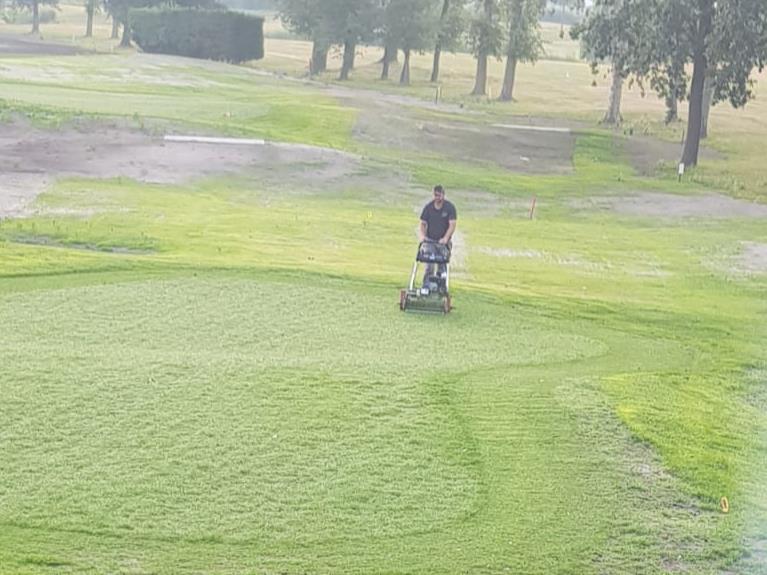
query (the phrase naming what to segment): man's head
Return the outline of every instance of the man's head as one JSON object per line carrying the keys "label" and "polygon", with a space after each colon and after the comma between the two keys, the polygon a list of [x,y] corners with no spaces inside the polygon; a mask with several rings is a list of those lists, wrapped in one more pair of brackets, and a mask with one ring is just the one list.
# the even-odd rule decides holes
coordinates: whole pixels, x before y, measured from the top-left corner
{"label": "man's head", "polygon": [[433,189],[433,196],[436,203],[440,203],[444,200],[445,194],[443,186],[439,185],[436,185]]}

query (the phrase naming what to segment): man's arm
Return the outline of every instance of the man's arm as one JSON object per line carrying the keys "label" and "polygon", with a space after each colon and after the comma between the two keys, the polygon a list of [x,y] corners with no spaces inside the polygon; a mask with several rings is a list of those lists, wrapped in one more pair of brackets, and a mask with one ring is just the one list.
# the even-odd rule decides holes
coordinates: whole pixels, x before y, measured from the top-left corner
{"label": "man's arm", "polygon": [[419,232],[419,240],[420,242],[424,242],[426,237],[428,226],[427,222],[423,220],[420,221]]}
{"label": "man's arm", "polygon": [[439,241],[440,244],[448,244],[450,241],[455,230],[457,222],[455,219],[449,221],[448,229],[443,237]]}

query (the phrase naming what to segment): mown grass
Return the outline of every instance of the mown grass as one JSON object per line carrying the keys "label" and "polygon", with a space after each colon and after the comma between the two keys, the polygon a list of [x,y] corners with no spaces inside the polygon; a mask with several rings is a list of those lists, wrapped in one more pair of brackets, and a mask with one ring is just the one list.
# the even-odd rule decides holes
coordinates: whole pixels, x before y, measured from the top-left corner
{"label": "mown grass", "polygon": [[[215,82],[208,79],[210,74],[183,66],[183,62],[158,60],[155,66],[135,61],[126,56],[90,56],[60,61],[48,58],[22,62],[10,61],[4,73],[7,77],[0,86],[1,113],[10,109],[33,112],[32,117],[67,114],[131,118],[139,127],[157,120],[195,127],[199,130],[241,136],[256,136],[277,141],[298,142],[338,148],[348,147],[355,114],[353,110],[344,109],[331,99],[317,95],[298,84],[292,89],[233,68],[218,75]],[[58,81],[50,82],[50,74],[58,75]],[[184,99],[184,106],[177,105],[180,99]]]}
{"label": "mown grass", "polygon": [[[0,222],[0,415],[5,424],[0,435],[0,563],[8,572],[252,572],[565,573],[764,572],[757,551],[767,515],[763,461],[767,423],[759,402],[764,335],[764,278],[739,275],[731,269],[741,241],[767,242],[762,221],[639,218],[575,209],[572,203],[590,196],[650,189],[671,191],[667,182],[637,178],[608,134],[580,133],[571,176],[519,176],[496,169],[371,148],[366,170],[382,177],[400,169],[424,187],[438,179],[466,195],[459,206],[464,264],[454,283],[456,312],[448,318],[400,315],[395,296],[412,264],[414,205],[397,203],[390,183],[374,190],[291,183],[290,193],[250,179],[215,179],[182,186],[150,185],[124,180],[61,180],[37,200],[37,216]],[[118,81],[116,58],[106,86],[76,79],[86,60],[61,82],[15,81],[0,86],[7,110],[31,111],[50,119],[78,112],[134,115],[210,126],[213,131],[261,134],[272,128],[274,138],[357,149],[350,132],[355,113],[300,86],[284,88],[285,115],[266,96],[283,95],[283,84],[239,72],[182,70],[204,86],[197,91],[160,85],[155,92]],[[527,220],[525,207],[532,194],[542,198],[536,219]],[[733,508],[727,516],[716,511],[720,497],[729,496]],[[220,113],[230,104],[244,125]],[[693,185],[673,188],[681,194],[696,194]],[[147,82],[158,70],[143,69]]]}

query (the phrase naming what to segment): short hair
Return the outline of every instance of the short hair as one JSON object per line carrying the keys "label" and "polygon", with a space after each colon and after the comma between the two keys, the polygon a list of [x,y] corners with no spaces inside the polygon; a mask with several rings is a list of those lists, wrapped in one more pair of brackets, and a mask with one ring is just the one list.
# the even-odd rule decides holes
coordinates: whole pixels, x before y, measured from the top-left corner
{"label": "short hair", "polygon": [[442,185],[436,185],[435,187],[434,185],[433,191],[436,192],[443,194],[444,194],[444,189]]}

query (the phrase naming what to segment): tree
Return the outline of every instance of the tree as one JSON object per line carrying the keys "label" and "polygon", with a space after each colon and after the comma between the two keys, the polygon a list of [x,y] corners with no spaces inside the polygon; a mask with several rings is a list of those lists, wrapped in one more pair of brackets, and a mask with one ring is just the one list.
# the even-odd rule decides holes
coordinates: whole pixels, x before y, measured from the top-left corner
{"label": "tree", "polygon": [[608,109],[602,122],[609,125],[615,125],[621,122],[620,108],[624,81],[635,70],[647,73],[647,55],[652,53],[654,15],[652,10],[655,0],[596,0],[583,21],[571,30],[571,37],[580,40],[583,55],[590,61],[595,74],[600,63],[610,63],[612,79]]}
{"label": "tree", "polygon": [[539,21],[546,7],[546,0],[507,0],[509,31],[507,50],[507,59],[502,89],[500,97],[500,101],[512,101],[517,63],[522,62],[535,61],[543,51],[543,47],[540,35]]}
{"label": "tree", "polygon": [[149,4],[139,3],[143,0],[104,0],[105,6],[113,21],[112,34],[113,39],[117,37],[120,25],[123,29],[122,38],[120,43],[120,47],[131,47],[130,36],[129,14],[130,8],[135,8],[142,7]]}
{"label": "tree", "polygon": [[471,25],[470,42],[473,52],[477,60],[477,68],[474,88],[471,95],[485,95],[487,91],[488,63],[489,56],[500,57],[503,41],[503,33],[500,7],[497,0],[478,0],[481,10],[475,17]]}
{"label": "tree", "polygon": [[39,34],[40,30],[40,5],[47,5],[57,7],[58,5],[58,0],[15,0],[15,5],[22,9],[30,11],[32,15],[32,27],[31,34]]}
{"label": "tree", "polygon": [[400,84],[407,86],[410,82],[410,63],[412,51],[422,51],[433,45],[439,23],[438,4],[433,0],[389,0],[383,14],[383,27],[387,45],[397,46],[403,51],[404,60],[400,77]]}
{"label": "tree", "polygon": [[111,32],[110,39],[114,40],[119,38],[120,28],[119,30],[120,25],[119,21],[116,16],[110,13],[110,17],[112,20],[112,28]]}
{"label": "tree", "polygon": [[[678,120],[678,103],[686,98],[688,79],[685,69],[685,58],[681,56],[682,52],[680,48],[678,36],[656,34],[647,54],[635,55],[635,63],[634,67],[640,76],[650,74],[650,87],[666,102],[666,113],[665,122],[669,124]],[[655,13],[651,27],[655,28],[663,21],[667,21],[667,26],[679,29],[686,25],[687,16],[680,8],[679,3],[665,2],[660,2],[653,0],[652,5]]]}
{"label": "tree", "polygon": [[439,27],[433,57],[433,61],[431,78],[430,82],[438,82],[440,74],[441,56],[444,49],[453,52],[459,48],[461,38],[465,32],[466,22],[465,0],[442,0],[442,8],[440,14]]}
{"label": "tree", "polygon": [[686,26],[676,29],[661,21],[655,32],[660,36],[673,34],[679,47],[681,59],[693,67],[690,89],[688,117],[685,145],[681,161],[687,167],[697,165],[704,123],[706,79],[711,81],[711,105],[728,100],[735,109],[744,106],[753,96],[753,82],[751,76],[754,69],[762,70],[767,62],[767,3],[763,0],[662,0],[666,4],[673,1],[687,15]]}
{"label": "tree", "polygon": [[316,75],[326,71],[327,67],[328,52],[331,45],[330,28],[324,8],[327,2],[323,0],[280,0],[279,5],[280,15],[283,22],[292,32],[309,38],[313,42],[310,64],[310,75]]}
{"label": "tree", "polygon": [[[762,69],[767,61],[767,3],[763,0],[643,0],[650,8],[648,19],[651,23],[646,29],[652,42],[649,50],[641,49],[630,63],[631,71],[639,77],[650,76],[654,86],[669,103],[685,92],[689,82],[688,113],[685,146],[681,161],[687,167],[697,165],[701,139],[707,134],[707,119],[710,106],[728,100],[734,108],[743,107],[753,96],[751,75],[755,68]],[[687,74],[691,66],[693,72],[690,79]]]}
{"label": "tree", "polygon": [[93,26],[95,13],[98,11],[98,0],[87,0],[85,8],[87,17],[86,30],[85,37],[89,38],[93,36]]}
{"label": "tree", "polygon": [[327,24],[328,37],[332,43],[343,45],[343,57],[339,80],[347,80],[354,65],[357,46],[362,43],[374,40],[379,28],[382,15],[382,6],[380,0],[323,0],[323,19]]}
{"label": "tree", "polygon": [[387,80],[389,77],[389,73],[391,64],[397,62],[399,48],[390,40],[385,41],[384,53],[380,61],[382,68],[381,80]]}

